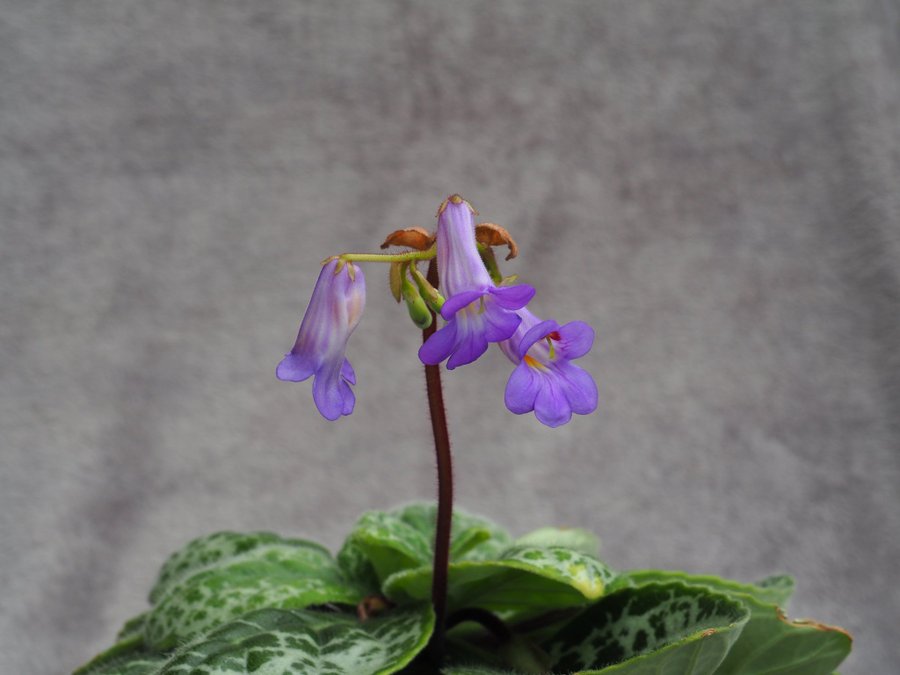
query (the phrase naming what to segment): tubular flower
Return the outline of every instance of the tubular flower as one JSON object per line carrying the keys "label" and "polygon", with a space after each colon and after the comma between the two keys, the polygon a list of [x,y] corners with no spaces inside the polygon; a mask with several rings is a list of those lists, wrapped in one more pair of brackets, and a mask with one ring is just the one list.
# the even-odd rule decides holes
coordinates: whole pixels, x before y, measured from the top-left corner
{"label": "tubular flower", "polygon": [[532,287],[524,284],[506,287],[496,287],[478,253],[472,207],[458,195],[453,195],[442,204],[439,215],[436,243],[438,268],[441,286],[447,299],[439,312],[447,324],[431,336],[419,350],[419,357],[424,364],[435,365],[449,357],[446,368],[450,369],[473,362],[487,350],[488,343],[506,340],[513,335],[521,321],[515,310],[523,308],[536,293]]}
{"label": "tubular flower", "polygon": [[314,375],[313,397],[318,410],[327,420],[335,420],[352,412],[355,404],[355,396],[350,386],[356,383],[355,372],[345,355],[348,339],[358,324],[365,305],[365,282],[363,272],[350,262],[338,268],[339,260],[332,260],[323,266],[292,349],[277,366],[276,377],[286,381],[303,381]]}
{"label": "tubular flower", "polygon": [[587,353],[593,345],[594,330],[584,322],[574,321],[561,326],[552,320],[542,321],[530,311],[524,308],[517,311],[522,321],[511,338],[500,343],[500,348],[516,366],[508,381],[505,393],[505,404],[512,413],[521,414],[533,411],[540,422],[551,427],[561,426],[571,419],[572,413],[589,414],[596,409],[598,401],[597,387],[591,375],[571,362]]}

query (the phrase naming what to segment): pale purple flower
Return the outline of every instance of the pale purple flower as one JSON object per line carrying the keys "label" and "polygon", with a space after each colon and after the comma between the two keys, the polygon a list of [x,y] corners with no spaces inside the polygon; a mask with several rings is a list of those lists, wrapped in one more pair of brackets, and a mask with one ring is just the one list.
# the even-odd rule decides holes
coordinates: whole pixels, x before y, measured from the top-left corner
{"label": "pale purple flower", "polygon": [[542,321],[526,308],[517,311],[522,321],[511,338],[500,343],[500,348],[516,366],[508,381],[505,393],[505,402],[511,413],[522,414],[533,411],[540,422],[551,427],[561,426],[571,419],[572,413],[589,414],[597,408],[598,391],[591,374],[570,362],[584,355],[591,349],[594,338],[594,330],[584,322],[574,321],[561,326],[552,320]]}
{"label": "pale purple flower", "polygon": [[429,338],[419,351],[421,362],[432,365],[438,364],[449,356],[448,370],[473,362],[485,352],[490,342],[499,342],[508,338],[514,333],[521,320],[515,311],[525,306],[536,293],[532,287],[524,284],[506,287],[496,287],[478,253],[472,207],[456,194],[445,201],[440,210],[436,240],[438,268],[441,286],[447,299],[440,312],[447,324]]}
{"label": "pale purple flower", "polygon": [[276,377],[286,381],[303,381],[314,375],[313,397],[318,410],[326,419],[335,420],[352,412],[355,404],[355,397],[350,385],[356,383],[355,373],[345,355],[348,340],[359,321],[365,305],[365,282],[362,270],[348,262],[336,273],[338,261],[332,260],[323,266],[292,349],[277,366]]}

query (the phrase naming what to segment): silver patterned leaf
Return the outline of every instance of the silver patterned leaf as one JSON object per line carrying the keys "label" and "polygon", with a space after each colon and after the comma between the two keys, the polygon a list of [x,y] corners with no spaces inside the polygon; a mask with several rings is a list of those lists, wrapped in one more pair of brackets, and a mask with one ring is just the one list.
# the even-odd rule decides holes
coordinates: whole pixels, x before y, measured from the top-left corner
{"label": "silver patterned leaf", "polygon": [[282,538],[269,533],[241,535],[225,532],[197,540],[171,558],[164,568],[151,596],[155,604],[144,620],[143,629],[145,644],[153,650],[166,650],[247,612],[264,608],[300,608],[315,604],[335,603],[355,605],[366,595],[366,589],[348,579],[326,549],[304,540]]}
{"label": "silver patterned leaf", "polygon": [[[528,616],[553,610],[583,606],[601,597],[614,574],[605,564],[595,558],[576,551],[559,547],[529,547],[515,546],[505,550],[494,560],[464,560],[450,563],[448,603],[451,611],[469,606],[476,606],[500,613],[509,620],[517,620]],[[396,573],[384,581],[383,590],[388,597],[398,602],[427,599],[430,593],[432,572],[430,567],[425,566]]]}
{"label": "silver patterned leaf", "polygon": [[543,646],[551,657],[553,671],[588,675],[712,675],[723,660],[749,618],[749,612],[743,604],[725,595],[679,583],[647,584],[637,588],[626,588],[607,596],[572,620]]}
{"label": "silver patterned leaf", "polygon": [[425,647],[433,630],[434,618],[430,606],[420,605],[390,612],[363,622],[345,614],[297,610],[266,609],[251,613],[216,629],[180,649],[153,675],[230,675],[250,673],[257,675],[283,675],[288,672],[309,675],[387,675],[403,669]]}

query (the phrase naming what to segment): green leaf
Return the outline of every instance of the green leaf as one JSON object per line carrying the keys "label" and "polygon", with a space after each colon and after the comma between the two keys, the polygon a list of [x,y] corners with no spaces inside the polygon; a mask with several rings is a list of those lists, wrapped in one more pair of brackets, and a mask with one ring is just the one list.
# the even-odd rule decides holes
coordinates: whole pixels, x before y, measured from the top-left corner
{"label": "green leaf", "polygon": [[145,624],[148,612],[146,612],[132,618],[125,623],[117,635],[117,640],[122,640],[133,635],[143,635],[144,624]]}
{"label": "green leaf", "polygon": [[184,578],[201,571],[219,566],[224,561],[238,561],[244,559],[257,559],[264,556],[269,549],[281,550],[286,546],[295,545],[318,548],[327,554],[325,548],[311,542],[297,539],[288,539],[271,532],[240,533],[225,531],[197,538],[170,556],[161,569],[156,583],[149,594],[150,604],[156,604],[164,594]]}
{"label": "green leaf", "polygon": [[159,581],[150,596],[156,604],[147,615],[144,626],[144,639],[151,649],[164,650],[250,611],[263,608],[299,608],[314,604],[335,603],[356,605],[364,596],[366,590],[346,577],[326,549],[305,540],[282,538],[270,533],[242,535],[224,532],[194,541],[170,559],[163,569]]}
{"label": "green leaf", "polygon": [[[436,507],[432,504],[414,504],[388,512],[366,512],[359,520],[338,555],[337,559],[363,577],[368,573],[359,555],[366,560],[377,578],[382,581],[397,571],[431,565],[434,539]],[[510,538],[506,532],[488,520],[459,511],[453,513],[450,559],[479,559],[492,556],[509,544]]]}
{"label": "green leaf", "polygon": [[763,597],[756,596],[762,601],[771,603],[777,605],[783,609],[787,609],[787,605],[795,589],[795,582],[792,576],[786,575],[772,575],[754,583],[757,588],[764,589],[767,594]]}
{"label": "green leaf", "polygon": [[405,522],[395,515],[390,513],[372,511],[362,515],[344,546],[352,545],[358,547],[369,560],[378,578],[382,580],[397,570],[420,566],[428,561],[431,555],[431,544],[424,534],[415,527]]}
{"label": "green leaf", "polygon": [[296,610],[263,609],[249,614],[216,629],[182,648],[155,675],[225,675],[229,673],[265,675],[292,673],[307,675],[386,675],[401,670],[424,648],[433,630],[434,618],[429,606],[423,605],[393,611],[362,622],[343,614]]}
{"label": "green leaf", "polygon": [[[503,552],[497,560],[466,560],[451,563],[449,569],[448,605],[451,611],[468,606],[477,606],[502,614],[509,620],[562,608],[581,606],[602,596],[614,573],[596,558],[564,548],[512,547]],[[396,602],[427,599],[430,595],[432,570],[429,566],[395,573],[384,582],[383,593]]]}
{"label": "green leaf", "polygon": [[163,655],[134,652],[110,656],[112,650],[108,650],[84,666],[75,671],[73,675],[155,675],[166,659]]}
{"label": "green leaf", "polygon": [[582,675],[711,675],[723,660],[749,617],[749,612],[741,603],[722,594],[714,593],[704,588],[688,586],[682,583],[646,584],[638,588],[625,588],[607,596],[574,619],[544,646],[552,657],[554,672],[577,672]]}
{"label": "green leaf", "polygon": [[441,672],[445,675],[522,675],[514,671],[481,666],[451,666],[442,668]]}
{"label": "green leaf", "polygon": [[792,577],[782,575],[768,578],[757,584],[744,583],[711,575],[695,575],[679,571],[647,570],[634,570],[621,573],[614,583],[615,588],[627,586],[638,586],[651,583],[681,582],[686,584],[705,587],[729,595],[748,595],[763,603],[780,604],[788,599],[793,591],[794,586]]}
{"label": "green leaf", "polygon": [[521,546],[554,547],[568,548],[593,557],[599,557],[600,541],[596,535],[586,530],[578,528],[565,528],[545,527],[533,531],[517,539],[514,544]]}
{"label": "green leaf", "polygon": [[776,672],[780,675],[821,675],[832,672],[850,653],[852,646],[852,638],[845,630],[806,620],[789,621],[777,607],[760,603],[752,598],[746,598],[745,602],[750,608],[752,615],[741,636],[717,671],[715,675],[759,675]]}
{"label": "green leaf", "polygon": [[131,668],[127,672],[131,675],[139,675],[144,672],[140,669],[144,667],[149,668],[148,663],[156,663],[159,659],[146,652],[144,648],[143,628],[147,614],[143,613],[127,621],[117,635],[116,643],[76,670],[74,675],[104,675],[111,673],[126,672],[126,668]]}
{"label": "green leaf", "polygon": [[354,542],[347,540],[336,557],[336,562],[348,579],[360,587],[368,589],[368,595],[380,592],[380,583],[373,567],[363,548]]}
{"label": "green leaf", "polygon": [[770,577],[756,584],[745,584],[712,576],[692,575],[681,572],[667,572],[647,570],[626,573],[621,579],[636,585],[676,579],[688,584],[726,594],[747,606],[751,613],[750,619],[715,675],[753,675],[775,671],[780,675],[819,675],[832,672],[848,655],[852,646],[852,637],[841,629],[809,621],[789,621],[774,601],[786,602],[793,590],[793,580],[787,576]]}
{"label": "green leaf", "polygon": [[[507,532],[490,520],[456,509],[453,513],[451,527],[451,544],[450,559],[473,558],[479,559],[493,551],[499,546],[506,547],[511,540]],[[433,548],[437,508],[434,503],[414,503],[388,512],[394,517],[411,526],[423,535],[429,546],[429,562]]]}

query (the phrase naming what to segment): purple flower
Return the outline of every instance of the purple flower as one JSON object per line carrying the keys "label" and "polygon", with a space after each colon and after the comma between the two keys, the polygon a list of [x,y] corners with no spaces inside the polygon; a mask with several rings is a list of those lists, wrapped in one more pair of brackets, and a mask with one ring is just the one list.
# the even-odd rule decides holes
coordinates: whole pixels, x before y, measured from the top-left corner
{"label": "purple flower", "polygon": [[486,351],[489,342],[499,342],[508,338],[514,333],[521,320],[515,311],[525,306],[536,293],[532,287],[525,284],[507,287],[497,287],[490,277],[478,253],[472,207],[458,195],[452,195],[440,207],[437,234],[437,257],[441,286],[447,299],[440,312],[447,324],[429,338],[419,350],[419,357],[424,364],[436,365],[449,356],[448,370],[473,362]]}
{"label": "purple flower", "polygon": [[596,409],[598,401],[597,387],[591,375],[571,362],[587,353],[593,344],[594,330],[584,322],[574,321],[561,326],[552,320],[542,321],[526,308],[518,311],[523,321],[510,339],[500,343],[501,350],[517,365],[510,377],[505,392],[505,402],[511,413],[522,414],[533,411],[540,422],[551,427],[561,426],[570,420],[573,412],[577,414],[589,414]]}
{"label": "purple flower", "polygon": [[317,408],[326,419],[335,420],[354,411],[355,397],[350,385],[356,383],[355,373],[345,355],[348,340],[359,321],[365,305],[365,282],[362,270],[348,262],[336,273],[338,261],[332,260],[323,266],[292,349],[277,366],[276,377],[286,381],[304,381],[314,374],[313,395]]}

